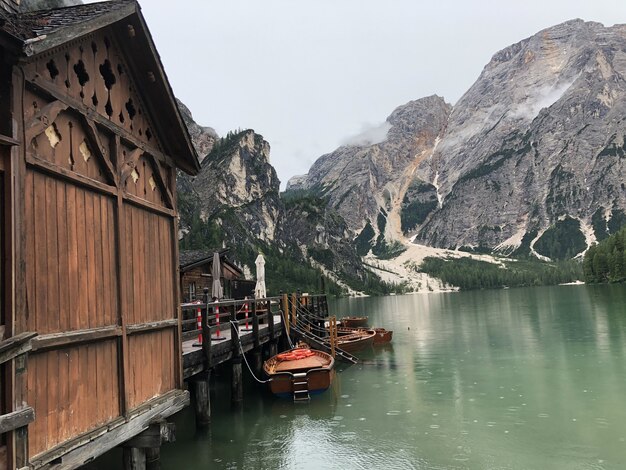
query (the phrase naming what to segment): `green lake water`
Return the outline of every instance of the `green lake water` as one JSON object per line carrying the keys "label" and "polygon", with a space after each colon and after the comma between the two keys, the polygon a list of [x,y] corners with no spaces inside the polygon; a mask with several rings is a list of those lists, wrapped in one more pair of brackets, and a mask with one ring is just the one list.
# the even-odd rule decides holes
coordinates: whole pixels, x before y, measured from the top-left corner
{"label": "green lake water", "polygon": [[370,324],[394,330],[393,344],[363,352],[361,364],[341,370],[332,388],[304,405],[274,398],[264,387],[248,381],[241,410],[230,410],[228,377],[218,378],[213,399],[213,424],[209,432],[196,433],[193,414],[189,408],[176,416],[178,442],[162,449],[163,469],[545,469],[626,469],[626,286],[566,286],[336,300],[330,306],[332,314],[369,315]]}

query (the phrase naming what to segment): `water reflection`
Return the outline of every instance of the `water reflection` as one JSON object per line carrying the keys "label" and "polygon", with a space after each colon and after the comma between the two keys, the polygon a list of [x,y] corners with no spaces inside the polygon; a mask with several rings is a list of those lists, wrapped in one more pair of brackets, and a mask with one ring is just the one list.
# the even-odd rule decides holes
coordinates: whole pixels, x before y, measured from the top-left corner
{"label": "water reflection", "polygon": [[250,381],[246,385],[244,406],[236,413],[230,409],[228,379],[218,383],[213,399],[213,425],[210,433],[196,433],[191,409],[186,410],[177,417],[178,443],[162,448],[163,468],[208,469],[374,469],[436,468],[445,469],[618,469],[626,460],[626,407],[622,406],[626,380],[624,359],[626,287],[622,286],[562,286],[558,287],[336,300],[330,307],[335,312],[370,316],[370,324],[394,330],[393,344],[363,353],[359,364],[340,371],[332,388],[303,406],[274,398],[267,390]]}

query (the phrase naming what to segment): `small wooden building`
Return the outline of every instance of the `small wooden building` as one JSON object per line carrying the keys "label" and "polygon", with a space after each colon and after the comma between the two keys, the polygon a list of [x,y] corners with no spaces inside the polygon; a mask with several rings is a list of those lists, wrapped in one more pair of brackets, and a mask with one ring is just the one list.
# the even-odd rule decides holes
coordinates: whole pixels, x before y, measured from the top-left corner
{"label": "small wooden building", "polygon": [[0,236],[2,264],[0,271],[0,381],[0,468],[74,468],[145,430],[148,425],[181,409],[189,400],[182,383],[177,236],[176,168],[196,175],[199,163],[139,6],[134,0],[119,0],[17,15],[19,0],[0,0]]}
{"label": "small wooden building", "polygon": [[[180,266],[181,294],[184,302],[192,302],[196,300],[203,300],[203,292],[206,287],[210,297],[213,279],[212,272],[214,252],[210,251],[188,250],[180,250]],[[254,297],[254,282],[244,280],[242,270],[227,258],[228,249],[219,250],[221,274],[220,280],[223,286],[225,298],[242,298],[246,296]]]}

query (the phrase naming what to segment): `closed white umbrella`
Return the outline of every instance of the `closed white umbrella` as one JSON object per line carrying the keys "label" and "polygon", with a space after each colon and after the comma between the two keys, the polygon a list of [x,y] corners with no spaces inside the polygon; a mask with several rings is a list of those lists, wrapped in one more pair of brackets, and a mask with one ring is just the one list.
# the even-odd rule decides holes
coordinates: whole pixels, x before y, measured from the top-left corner
{"label": "closed white umbrella", "polygon": [[255,261],[257,274],[257,280],[255,288],[255,298],[267,298],[265,283],[265,262],[263,257],[260,253]]}
{"label": "closed white umbrella", "polygon": [[223,297],[223,289],[220,281],[221,273],[220,258],[218,252],[214,252],[212,267],[212,275],[213,279],[212,288],[212,296],[218,300]]}

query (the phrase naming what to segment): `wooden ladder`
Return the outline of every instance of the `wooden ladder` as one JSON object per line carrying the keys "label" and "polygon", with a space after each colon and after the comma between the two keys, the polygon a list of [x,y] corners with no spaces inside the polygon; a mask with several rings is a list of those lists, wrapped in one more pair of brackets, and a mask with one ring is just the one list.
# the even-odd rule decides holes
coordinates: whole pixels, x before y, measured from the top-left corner
{"label": "wooden ladder", "polygon": [[293,379],[292,383],[293,387],[293,402],[309,402],[310,398],[308,386],[308,379],[306,373],[297,373],[293,375]]}

